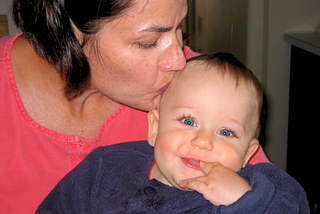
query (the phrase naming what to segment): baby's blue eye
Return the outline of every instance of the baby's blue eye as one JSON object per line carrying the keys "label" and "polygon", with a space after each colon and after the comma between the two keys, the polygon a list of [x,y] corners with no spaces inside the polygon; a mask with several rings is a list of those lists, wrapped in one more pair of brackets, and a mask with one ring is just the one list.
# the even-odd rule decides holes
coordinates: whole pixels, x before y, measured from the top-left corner
{"label": "baby's blue eye", "polygon": [[182,122],[187,125],[190,126],[194,126],[195,124],[194,120],[193,120],[189,118],[185,119],[183,119]]}
{"label": "baby's blue eye", "polygon": [[232,136],[232,133],[229,131],[224,129],[224,130],[219,131],[218,134],[229,137],[230,136]]}

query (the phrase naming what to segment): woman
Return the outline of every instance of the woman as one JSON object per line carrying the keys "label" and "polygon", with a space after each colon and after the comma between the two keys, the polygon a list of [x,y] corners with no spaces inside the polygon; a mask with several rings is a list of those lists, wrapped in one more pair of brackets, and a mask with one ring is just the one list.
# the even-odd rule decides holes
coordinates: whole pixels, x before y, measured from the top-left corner
{"label": "woman", "polygon": [[32,1],[14,0],[13,13],[16,24],[22,29],[22,34],[0,39],[0,94],[1,98],[0,111],[1,124],[0,135],[2,136],[0,156],[0,210],[4,213],[33,213],[39,204],[59,180],[97,146],[147,139],[147,118],[145,112],[156,107],[163,92],[171,81],[175,71],[182,69],[185,65],[185,58],[182,47],[182,37],[181,24],[187,13],[187,0],[113,0],[72,0]]}

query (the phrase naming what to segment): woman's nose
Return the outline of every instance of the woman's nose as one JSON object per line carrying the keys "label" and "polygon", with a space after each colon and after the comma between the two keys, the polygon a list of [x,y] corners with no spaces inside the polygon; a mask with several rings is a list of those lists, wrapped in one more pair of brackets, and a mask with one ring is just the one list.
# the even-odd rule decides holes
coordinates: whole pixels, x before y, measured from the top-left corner
{"label": "woman's nose", "polygon": [[182,47],[182,43],[181,45],[179,39],[174,39],[177,41],[174,41],[168,46],[166,51],[164,52],[164,56],[162,60],[160,62],[160,66],[162,70],[167,71],[176,71],[181,70],[185,67],[186,61],[186,60]]}
{"label": "woman's nose", "polygon": [[191,140],[191,145],[200,149],[205,149],[203,150],[211,151],[214,147],[213,137],[213,133],[209,131],[203,130],[199,130],[195,137]]}

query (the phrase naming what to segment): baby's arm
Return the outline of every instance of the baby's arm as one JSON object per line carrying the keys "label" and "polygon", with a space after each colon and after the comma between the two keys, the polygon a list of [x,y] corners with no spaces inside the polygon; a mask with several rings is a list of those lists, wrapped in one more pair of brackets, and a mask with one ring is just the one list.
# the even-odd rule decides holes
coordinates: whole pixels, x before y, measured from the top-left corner
{"label": "baby's arm", "polygon": [[[229,204],[227,200],[222,201],[224,205],[220,205],[219,209],[221,213],[253,213],[270,214],[272,213],[309,214],[310,212],[306,195],[303,189],[294,179],[284,172],[271,164],[263,163],[262,164],[250,165],[238,173],[249,184],[252,189],[246,192],[241,196],[237,195],[238,196],[229,201],[230,202],[239,196],[235,203]],[[220,180],[220,183],[217,182],[216,185],[224,185],[223,188],[215,188],[220,191],[216,199],[213,195],[208,197],[211,198],[210,203],[214,199],[214,205],[218,205],[217,198],[222,196],[225,197],[233,192],[237,193],[234,188],[240,188],[231,184],[231,188],[228,188],[228,182],[233,181],[228,179],[223,182],[224,178],[220,176],[217,177],[221,179],[209,181],[209,185],[208,186],[204,178],[187,180],[188,181],[181,181],[181,187],[192,186],[192,188],[188,187],[189,188],[195,190],[204,195],[207,200],[209,200],[206,195],[209,191],[202,187],[209,186],[214,187],[215,182]],[[190,184],[186,183],[190,180]],[[223,170],[219,173],[224,173]],[[202,182],[206,183],[205,186]]]}
{"label": "baby's arm", "polygon": [[201,162],[200,164],[202,172],[206,175],[182,181],[179,184],[181,188],[187,189],[194,190],[200,193],[209,201],[213,204],[217,206],[222,205],[229,205],[233,203],[239,199],[243,195],[248,191],[252,189],[248,182],[231,169],[223,166],[219,163],[207,163]]}
{"label": "baby's arm", "polygon": [[296,181],[289,175],[285,172],[271,164],[263,163],[255,165],[250,165],[240,172],[239,174],[247,179],[252,187],[252,191],[249,192],[242,197],[240,201],[244,202],[249,201],[255,203],[250,206],[256,206],[256,210],[261,205],[262,207],[266,207],[264,213],[288,213],[292,214],[296,213],[303,214],[309,214],[310,211],[307,199],[306,194],[300,184]]}

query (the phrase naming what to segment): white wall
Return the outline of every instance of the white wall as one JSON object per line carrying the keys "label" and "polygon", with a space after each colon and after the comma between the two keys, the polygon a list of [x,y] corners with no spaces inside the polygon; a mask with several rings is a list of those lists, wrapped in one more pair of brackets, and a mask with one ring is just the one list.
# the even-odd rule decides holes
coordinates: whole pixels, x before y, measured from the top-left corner
{"label": "white wall", "polygon": [[7,14],[8,22],[9,31],[9,35],[11,35],[15,34],[19,32],[19,30],[14,24],[12,20],[12,15],[11,10],[12,4],[12,0],[0,0],[0,14]]}
{"label": "white wall", "polygon": [[254,70],[265,88],[268,101],[268,114],[269,112],[267,127],[265,151],[270,160],[276,165],[282,169],[286,169],[287,138],[288,124],[288,116],[290,56],[290,45],[286,44],[283,38],[285,33],[295,31],[295,32],[304,31],[315,31],[315,27],[320,23],[320,0],[249,0],[248,12],[250,19],[248,23],[248,38],[247,47],[248,51],[247,60],[248,67]]}
{"label": "white wall", "polygon": [[[231,52],[237,56],[240,60],[245,61],[246,59],[247,26],[247,0],[195,0],[195,5],[196,41],[196,46],[195,50],[202,53],[222,51],[223,52]],[[199,22],[201,18],[202,23]]]}

